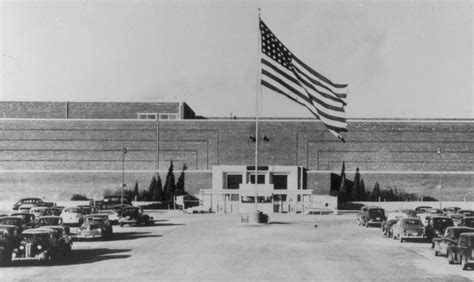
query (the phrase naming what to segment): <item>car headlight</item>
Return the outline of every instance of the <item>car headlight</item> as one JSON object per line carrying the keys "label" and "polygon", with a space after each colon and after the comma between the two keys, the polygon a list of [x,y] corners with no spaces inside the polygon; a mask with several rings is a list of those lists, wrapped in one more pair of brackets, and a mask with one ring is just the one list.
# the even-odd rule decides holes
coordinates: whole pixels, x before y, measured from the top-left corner
{"label": "car headlight", "polygon": [[23,244],[22,246],[21,244],[19,247],[20,250],[23,250],[24,248]]}
{"label": "car headlight", "polygon": [[37,245],[37,249],[40,250],[42,249],[42,246],[41,245]]}

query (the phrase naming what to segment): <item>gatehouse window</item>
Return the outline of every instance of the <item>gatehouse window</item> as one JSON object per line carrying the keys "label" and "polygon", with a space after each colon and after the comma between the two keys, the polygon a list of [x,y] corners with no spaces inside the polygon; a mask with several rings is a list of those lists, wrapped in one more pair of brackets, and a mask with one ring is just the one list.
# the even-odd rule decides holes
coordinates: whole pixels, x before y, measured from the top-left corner
{"label": "gatehouse window", "polygon": [[226,181],[226,189],[239,189],[241,183],[242,184],[243,182],[243,178],[242,174],[227,174]]}
{"label": "gatehouse window", "polygon": [[272,184],[274,185],[274,189],[279,190],[286,190],[288,185],[288,175],[286,174],[273,174],[272,177]]}
{"label": "gatehouse window", "polygon": [[[257,179],[257,184],[265,184],[265,174],[258,174]],[[249,176],[250,183],[255,184],[255,173],[251,173]]]}

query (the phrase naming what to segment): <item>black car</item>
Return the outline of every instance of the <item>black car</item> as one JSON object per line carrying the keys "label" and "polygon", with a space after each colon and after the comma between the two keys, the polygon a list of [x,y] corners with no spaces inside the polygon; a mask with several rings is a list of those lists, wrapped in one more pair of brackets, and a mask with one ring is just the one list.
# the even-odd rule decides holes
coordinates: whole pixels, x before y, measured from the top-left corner
{"label": "black car", "polygon": [[431,242],[434,238],[437,238],[443,235],[445,231],[448,227],[454,226],[454,222],[453,219],[445,216],[434,216],[429,219],[429,220],[426,226],[425,227],[425,233],[427,240]]}
{"label": "black car", "polygon": [[370,207],[365,211],[365,215],[361,218],[362,221],[361,224],[367,227],[374,226],[381,226],[382,224],[386,219],[385,212],[383,208],[377,207]]}
{"label": "black car", "polygon": [[444,235],[439,238],[433,239],[434,249],[434,255],[437,256],[442,255],[446,255],[450,264],[454,263],[454,257],[453,248],[457,248],[458,241],[461,234],[467,232],[474,232],[474,228],[462,227],[448,227]]}
{"label": "black car", "polygon": [[471,227],[474,228],[474,216],[469,216],[471,217],[466,217],[462,218],[460,223],[459,226]]}
{"label": "black car", "polygon": [[460,263],[463,270],[467,270],[467,268],[474,265],[474,233],[469,232],[467,233],[463,233],[459,236],[459,240],[456,248],[452,248],[452,252],[454,257],[453,262],[456,263]]}

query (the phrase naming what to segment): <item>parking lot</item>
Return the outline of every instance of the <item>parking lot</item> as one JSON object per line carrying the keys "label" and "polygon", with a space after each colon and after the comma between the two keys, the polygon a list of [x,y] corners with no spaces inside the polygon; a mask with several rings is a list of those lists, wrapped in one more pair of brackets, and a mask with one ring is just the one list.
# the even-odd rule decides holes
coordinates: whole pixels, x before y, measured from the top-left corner
{"label": "parking lot", "polygon": [[0,276],[3,281],[28,279],[53,280],[167,280],[329,280],[361,281],[404,280],[471,281],[474,277],[474,270],[462,271],[460,265],[449,265],[444,257],[435,257],[429,243],[417,242],[400,242],[385,238],[378,228],[365,228],[355,224],[355,214],[331,215],[274,214],[270,216],[270,223],[263,225],[241,224],[239,215],[212,214],[151,213],[156,221],[154,226],[140,227],[114,226],[114,236],[112,240],[86,241],[74,241],[72,255],[51,266],[22,263],[1,269]]}

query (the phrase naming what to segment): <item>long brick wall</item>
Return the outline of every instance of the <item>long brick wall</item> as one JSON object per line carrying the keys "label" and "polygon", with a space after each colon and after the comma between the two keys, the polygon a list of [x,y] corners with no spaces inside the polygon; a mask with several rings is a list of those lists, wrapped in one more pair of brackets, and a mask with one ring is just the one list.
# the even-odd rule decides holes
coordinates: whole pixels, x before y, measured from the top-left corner
{"label": "long brick wall", "polygon": [[[255,123],[251,120],[190,120],[176,121],[102,120],[62,120],[2,119],[0,123],[0,196],[8,198],[11,193],[44,193],[56,188],[64,196],[81,191],[88,194],[101,193],[106,189],[116,189],[121,182],[122,172],[122,147],[126,147],[128,152],[125,156],[126,183],[129,187],[138,181],[141,188],[146,189],[158,165],[161,177],[165,177],[170,161],[174,162],[176,179],[183,165],[187,165],[186,190],[197,195],[200,189],[210,189],[212,165],[254,165],[254,144],[249,137],[255,134]],[[259,161],[261,165],[300,165],[308,170],[307,187],[315,190],[315,194],[327,194],[329,190],[329,172],[339,172],[344,159],[349,173],[359,167],[368,189],[372,189],[376,181],[384,188],[396,188],[437,197],[438,191],[433,188],[438,184],[440,170],[447,199],[458,200],[463,199],[474,200],[473,170],[474,162],[474,123],[470,121],[445,121],[441,122],[411,121],[353,121],[349,123],[349,133],[345,135],[347,142],[342,144],[318,122],[313,120],[262,120],[259,127],[261,136],[266,135],[270,142],[260,142]],[[436,154],[439,147],[442,155]]]}
{"label": "long brick wall", "polygon": [[137,113],[162,113],[181,114],[183,119],[188,119],[196,117],[193,111],[186,103],[170,102],[158,102],[154,103],[144,102],[70,102],[66,101],[62,102],[20,102],[0,101],[0,118],[28,118],[51,119],[138,119]]}

